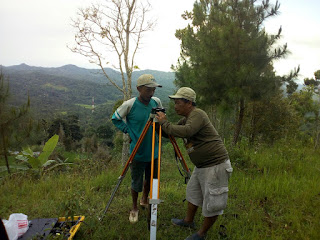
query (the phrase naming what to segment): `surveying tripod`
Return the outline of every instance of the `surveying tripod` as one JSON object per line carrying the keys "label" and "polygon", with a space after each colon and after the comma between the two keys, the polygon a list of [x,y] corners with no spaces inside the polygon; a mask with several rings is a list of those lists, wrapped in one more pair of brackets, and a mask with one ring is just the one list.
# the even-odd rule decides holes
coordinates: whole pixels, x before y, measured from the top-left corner
{"label": "surveying tripod", "polygon": [[[161,151],[161,144],[162,132],[161,125],[159,125],[158,136],[159,134],[158,159],[157,178],[154,178],[154,159],[156,123],[156,119],[155,117],[156,113],[160,111],[165,112],[163,108],[153,108],[151,112],[148,120],[133,150],[128,159],[120,176],[119,176],[117,184],[111,195],[111,196],[106,206],[102,216],[100,217],[100,221],[101,221],[109,208],[114,197],[116,192],[118,189],[128,170],[129,166],[134,158],[149,128],[152,124],[153,128],[152,135],[152,143],[151,166],[150,189],[149,205],[151,205],[150,212],[151,215],[150,220],[150,240],[156,240],[157,218],[157,213],[158,205],[162,202],[159,198],[160,182],[160,173]],[[176,156],[177,164],[181,164],[182,168],[186,175],[185,179],[186,184],[191,175],[190,170],[187,165],[184,159],[176,141],[173,136],[169,135],[169,138],[174,148]],[[178,167],[181,175],[182,174],[180,170],[179,165]]]}

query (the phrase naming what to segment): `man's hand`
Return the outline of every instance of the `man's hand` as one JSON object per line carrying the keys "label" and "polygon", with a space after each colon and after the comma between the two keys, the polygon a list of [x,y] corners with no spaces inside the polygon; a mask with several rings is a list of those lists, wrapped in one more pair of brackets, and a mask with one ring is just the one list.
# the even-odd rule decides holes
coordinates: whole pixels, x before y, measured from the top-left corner
{"label": "man's hand", "polygon": [[160,111],[156,113],[156,117],[158,120],[160,124],[164,121],[168,119],[167,118],[165,114],[166,113],[164,113]]}

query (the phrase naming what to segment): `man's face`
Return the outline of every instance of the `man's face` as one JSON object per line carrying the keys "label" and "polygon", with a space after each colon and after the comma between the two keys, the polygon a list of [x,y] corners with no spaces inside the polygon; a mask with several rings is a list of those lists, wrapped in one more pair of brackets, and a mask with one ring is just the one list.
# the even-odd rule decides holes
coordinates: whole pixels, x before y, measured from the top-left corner
{"label": "man's face", "polygon": [[186,102],[182,99],[174,99],[175,105],[174,107],[177,114],[183,116],[187,116],[187,114],[189,111],[190,105],[189,107],[190,103],[191,102]]}
{"label": "man's face", "polygon": [[149,102],[150,102],[152,96],[154,95],[156,87],[155,89],[155,87],[151,87],[141,86],[142,87],[138,87],[138,89],[140,96],[141,100],[148,103]]}

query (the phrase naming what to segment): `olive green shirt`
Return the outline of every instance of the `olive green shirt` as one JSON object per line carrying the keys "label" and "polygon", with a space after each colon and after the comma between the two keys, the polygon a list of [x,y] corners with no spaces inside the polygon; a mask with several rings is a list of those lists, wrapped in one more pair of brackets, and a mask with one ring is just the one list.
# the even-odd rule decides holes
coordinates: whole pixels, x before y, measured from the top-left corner
{"label": "olive green shirt", "polygon": [[197,168],[201,168],[213,166],[221,163],[228,159],[229,159],[228,153],[218,133],[210,121],[207,115],[204,111],[200,109],[195,107],[190,113],[187,117],[182,118],[178,123],[178,125],[173,124],[166,120],[161,122],[160,123],[165,133],[172,136],[177,137],[183,138],[187,151],[192,162]]}

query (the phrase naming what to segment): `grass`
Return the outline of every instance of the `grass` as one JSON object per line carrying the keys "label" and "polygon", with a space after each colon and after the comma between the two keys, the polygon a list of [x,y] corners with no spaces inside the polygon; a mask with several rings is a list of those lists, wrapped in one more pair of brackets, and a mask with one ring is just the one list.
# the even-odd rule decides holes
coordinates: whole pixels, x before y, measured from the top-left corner
{"label": "grass", "polygon": [[67,92],[68,90],[68,88],[60,85],[56,85],[49,83],[48,83],[43,86],[46,88],[51,88],[55,90]]}
{"label": "grass", "polygon": [[[231,150],[230,155],[234,170],[230,183],[228,206],[224,214],[218,220],[208,234],[208,239],[320,239],[320,173],[320,153],[298,145],[279,144],[272,147],[263,147],[256,151],[243,147]],[[38,179],[27,173],[16,174],[2,178],[0,188],[0,217],[7,219],[10,214],[20,212],[28,215],[28,219],[39,218],[47,218],[78,215],[83,215],[87,218],[73,239],[150,239],[147,222],[147,210],[140,209],[138,224],[129,224],[128,217],[131,206],[130,187],[130,172],[124,179],[114,198],[112,203],[102,222],[98,222],[98,217],[102,214],[121,173],[123,167],[120,162],[115,159],[108,163],[89,159],[81,159],[74,167],[68,170],[61,169],[49,173]],[[172,225],[170,221],[172,217],[184,217],[187,204],[183,202],[186,186],[175,165],[173,151],[171,145],[164,145],[163,150],[163,159],[161,167],[161,178],[160,199],[165,201],[158,205],[158,212],[157,239],[184,239],[193,232],[188,229],[180,229]],[[196,225],[200,226],[203,219],[199,210],[196,216]],[[193,168],[192,164],[187,160],[188,166]],[[180,147],[185,157],[184,147]]]}
{"label": "grass", "polygon": [[92,109],[92,105],[82,104],[76,104],[74,105],[78,106],[88,109]]}

